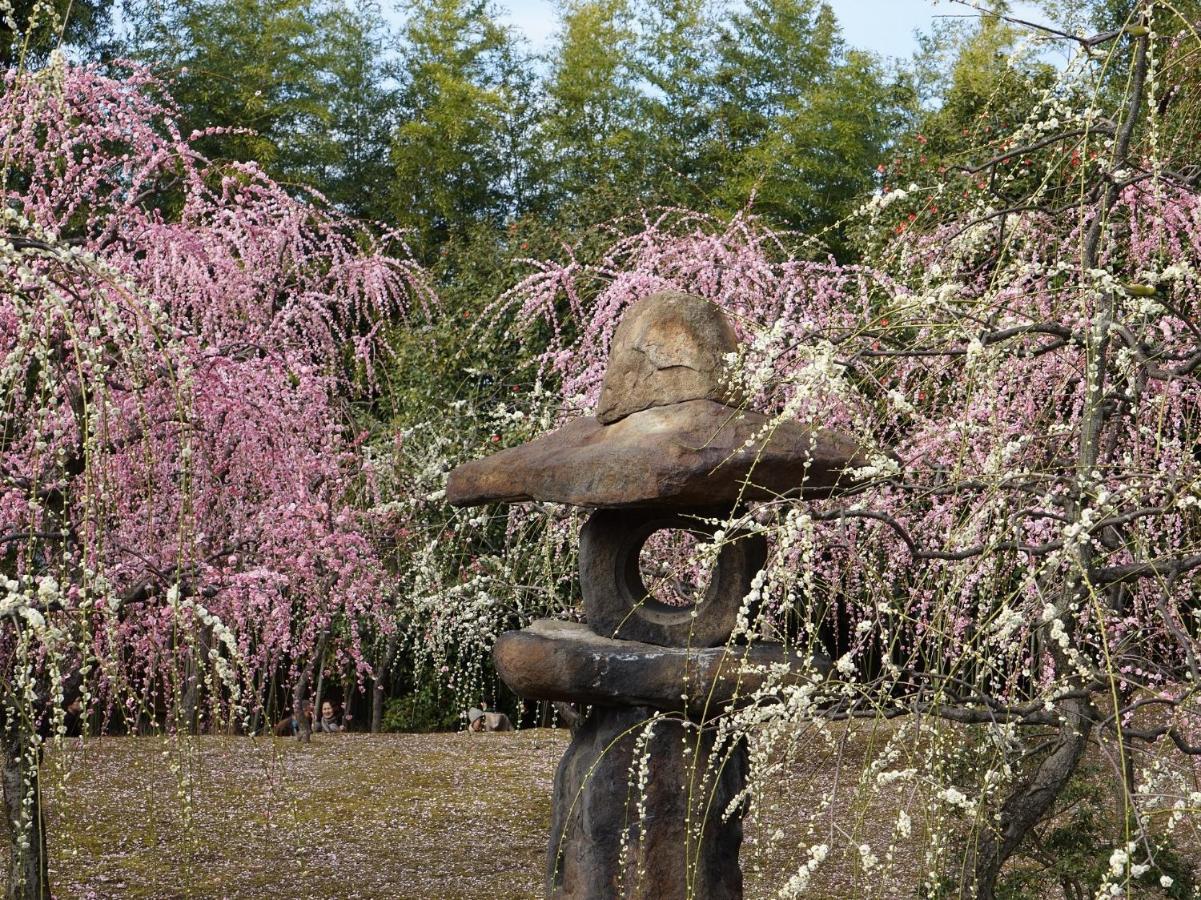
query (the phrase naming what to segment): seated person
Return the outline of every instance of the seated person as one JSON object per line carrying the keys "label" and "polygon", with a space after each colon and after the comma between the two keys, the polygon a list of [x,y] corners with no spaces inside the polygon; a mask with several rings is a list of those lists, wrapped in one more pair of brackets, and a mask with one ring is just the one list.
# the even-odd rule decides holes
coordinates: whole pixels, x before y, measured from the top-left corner
{"label": "seated person", "polygon": [[487,731],[492,732],[514,730],[511,722],[506,714],[497,712],[490,712],[473,706],[468,712],[469,730],[475,732]]}
{"label": "seated person", "polygon": [[64,726],[65,730],[64,737],[78,737],[82,735],[85,718],[84,708],[81,695],[76,692],[69,695],[64,705]]}
{"label": "seated person", "polygon": [[351,717],[349,713],[344,715],[341,722],[338,721],[333,703],[327,700],[322,702],[322,716],[314,726],[314,731],[330,733],[343,732],[347,730],[349,721]]}

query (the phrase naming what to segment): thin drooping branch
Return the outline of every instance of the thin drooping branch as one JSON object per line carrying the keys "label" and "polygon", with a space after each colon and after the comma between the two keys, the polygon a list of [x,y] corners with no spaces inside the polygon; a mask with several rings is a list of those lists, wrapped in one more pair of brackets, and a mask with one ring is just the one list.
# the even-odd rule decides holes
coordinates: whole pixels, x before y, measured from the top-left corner
{"label": "thin drooping branch", "polygon": [[997,155],[987,161],[975,166],[958,166],[956,169],[967,174],[976,174],[1011,159],[1027,155],[1058,142],[1071,138],[1085,136],[1092,134],[1113,134],[1113,128],[1099,123],[1092,127],[1076,129],[1056,133],[1032,143]]}
{"label": "thin drooping branch", "polygon": [[983,15],[1046,34],[1078,43],[1086,50],[1120,37],[1127,29],[1118,28],[1088,36],[1072,33],[1058,29],[1044,23],[1039,23],[1017,17],[1006,13],[998,12],[994,9],[982,7],[968,0],[956,0],[954,1],[975,10]]}

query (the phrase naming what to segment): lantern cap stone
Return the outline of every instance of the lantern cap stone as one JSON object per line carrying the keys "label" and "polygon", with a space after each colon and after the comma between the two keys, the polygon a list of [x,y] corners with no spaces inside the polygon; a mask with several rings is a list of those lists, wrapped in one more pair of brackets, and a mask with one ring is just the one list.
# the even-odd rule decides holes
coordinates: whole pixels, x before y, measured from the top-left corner
{"label": "lantern cap stone", "polygon": [[737,351],[738,345],[735,333],[724,313],[715,303],[697,296],[678,292],[658,292],[632,305],[625,313],[615,332],[596,413],[598,422],[608,425],[640,410],[698,399],[707,399],[733,406],[739,406],[737,394],[727,385],[724,373],[726,355]]}
{"label": "lantern cap stone", "polygon": [[818,498],[856,486],[848,470],[869,465],[866,456],[851,438],[832,429],[811,428],[793,420],[779,420],[739,406],[722,373],[726,354],[738,350],[733,330],[720,308],[701,297],[664,291],[632,305],[616,331],[596,417],[574,418],[557,430],[532,441],[459,466],[449,474],[446,499],[458,507],[493,502],[547,501],[594,508],[645,507],[687,509],[728,507],[741,502],[769,500],[784,496]]}
{"label": "lantern cap stone", "polygon": [[867,460],[852,440],[832,430],[811,430],[794,421],[775,422],[761,413],[737,410],[709,400],[696,400],[634,412],[609,426],[592,417],[575,418],[556,431],[535,440],[461,465],[451,473],[447,486],[447,500],[458,507],[493,502],[547,501],[596,508],[652,506],[687,509],[727,506],[742,501],[762,501],[782,496],[823,497],[854,485],[846,469],[867,466]]}

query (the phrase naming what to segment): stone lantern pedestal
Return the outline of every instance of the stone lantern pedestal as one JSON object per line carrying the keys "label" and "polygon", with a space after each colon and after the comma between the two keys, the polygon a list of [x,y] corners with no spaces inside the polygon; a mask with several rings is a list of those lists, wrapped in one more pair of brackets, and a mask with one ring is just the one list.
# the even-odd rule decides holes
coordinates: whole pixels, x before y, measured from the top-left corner
{"label": "stone lantern pedestal", "polygon": [[546,883],[548,896],[580,898],[741,898],[742,875],[738,860],[742,836],[742,810],[726,813],[745,787],[748,762],[743,742],[714,751],[714,733],[673,718],[648,721],[654,710],[647,707],[594,707],[575,735],[557,770]]}
{"label": "stone lantern pedestal", "polygon": [[701,648],[666,647],[600,637],[582,624],[539,619],[526,629],[501,636],[493,653],[500,676],[519,694],[532,699],[569,700],[591,708],[576,729],[556,775],[546,878],[547,896],[571,898],[736,898],[742,896],[738,853],[742,838],[742,806],[730,807],[746,785],[747,753],[741,740],[717,745],[717,728],[703,724],[761,686],[766,668],[790,661],[782,646],[770,644]]}
{"label": "stone lantern pedestal", "polygon": [[642,548],[656,531],[687,531],[709,541],[716,525],[745,504],[784,496],[821,498],[847,486],[846,469],[866,465],[852,441],[830,430],[814,430],[744,409],[723,384],[721,361],[738,348],[733,331],[718,306],[689,294],[655,294],[630,308],[616,332],[596,417],[576,418],[551,435],[460,466],[450,475],[446,497],[455,505],[536,500],[568,503],[596,510],[581,531],[580,584],[587,624],[543,620],[499,638],[493,654],[499,675],[515,692],[527,699],[569,701],[588,708],[556,773],[545,894],[555,898],[740,898],[743,884],[738,863],[748,751],[740,740],[722,739],[714,721],[761,685],[767,666],[791,662],[780,644],[740,645],[731,639],[753,578],[766,561],[767,545],[758,533],[722,533],[708,582],[688,604],[668,603],[648,590],[641,569]]}

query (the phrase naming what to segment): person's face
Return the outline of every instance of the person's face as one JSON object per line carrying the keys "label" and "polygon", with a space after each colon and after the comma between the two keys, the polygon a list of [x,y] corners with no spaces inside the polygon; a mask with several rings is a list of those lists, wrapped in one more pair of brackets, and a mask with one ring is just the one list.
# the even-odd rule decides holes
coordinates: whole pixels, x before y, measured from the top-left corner
{"label": "person's face", "polygon": [[322,706],[322,716],[325,718],[332,718],[334,711],[331,703],[325,701]]}
{"label": "person's face", "polygon": [[469,726],[470,730],[478,732],[482,731],[484,726],[484,717],[480,715],[480,717],[471,722]]}

